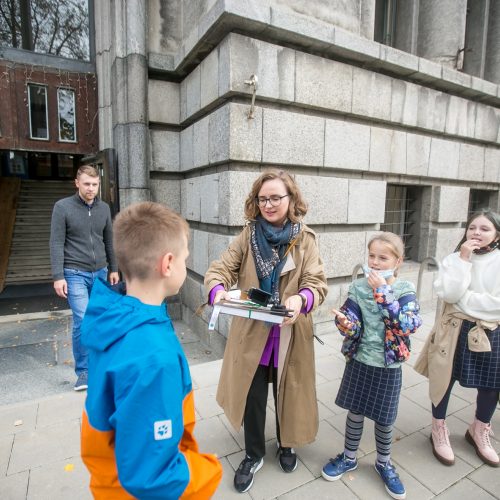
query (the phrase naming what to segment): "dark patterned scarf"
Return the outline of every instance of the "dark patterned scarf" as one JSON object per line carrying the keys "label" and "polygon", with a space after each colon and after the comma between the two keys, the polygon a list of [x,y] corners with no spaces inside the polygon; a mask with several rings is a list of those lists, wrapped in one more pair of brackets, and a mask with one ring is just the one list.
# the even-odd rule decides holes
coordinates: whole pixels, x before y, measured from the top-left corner
{"label": "dark patterned scarf", "polygon": [[478,255],[482,255],[490,252],[499,247],[499,240],[496,240],[484,247],[482,247],[473,251],[474,254]]}
{"label": "dark patterned scarf", "polygon": [[277,227],[272,225],[259,215],[254,223],[253,221],[250,226],[251,233],[250,240],[250,244],[256,268],[260,288],[272,294],[272,302],[276,304],[280,304],[279,289],[279,280],[281,272],[286,260],[284,257],[289,244],[298,236],[301,230],[301,223],[293,223],[288,220],[283,227]]}

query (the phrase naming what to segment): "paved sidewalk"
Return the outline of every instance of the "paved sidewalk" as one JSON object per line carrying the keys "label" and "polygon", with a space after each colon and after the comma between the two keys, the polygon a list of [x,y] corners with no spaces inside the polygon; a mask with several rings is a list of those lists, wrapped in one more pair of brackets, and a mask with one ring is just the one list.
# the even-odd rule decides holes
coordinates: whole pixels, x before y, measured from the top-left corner
{"label": "paved sidewalk", "polygon": [[[284,474],[277,464],[272,403],[270,398],[266,430],[268,442],[264,468],[257,474],[253,488],[246,494],[237,494],[232,487],[234,471],[243,457],[243,434],[232,429],[215,401],[215,395],[221,364],[220,360],[191,365],[198,421],[196,433],[202,451],[218,453],[225,471],[222,483],[214,498],[219,499],[350,499],[355,498],[371,500],[389,498],[373,466],[375,455],[373,424],[367,420],[360,449],[358,469],[335,482],[327,482],[321,478],[320,471],[325,462],[342,450],[345,414],[334,402],[345,363],[339,352],[340,336],[333,332],[322,335],[325,345],[316,344],[316,365],[320,423],[318,436],[315,443],[297,450],[300,462],[294,474]],[[56,500],[83,500],[91,498],[88,488],[88,474],[79,457],[79,441],[80,419],[85,395],[70,389],[51,397],[0,406],[0,499],[5,500],[45,499]],[[434,315],[432,311],[424,315],[424,327],[414,336],[412,359],[404,366],[403,387],[392,457],[407,489],[407,498],[420,500],[429,498],[477,500],[499,498],[500,486],[500,470],[484,465],[464,438],[466,427],[473,417],[475,391],[456,386],[450,402],[448,423],[451,431],[451,439],[456,455],[456,464],[452,467],[443,466],[433,457],[429,440],[431,417],[427,381],[412,370],[412,365],[433,322]],[[500,436],[500,412],[496,411],[493,423]],[[496,448],[500,451],[500,443],[493,438]]]}

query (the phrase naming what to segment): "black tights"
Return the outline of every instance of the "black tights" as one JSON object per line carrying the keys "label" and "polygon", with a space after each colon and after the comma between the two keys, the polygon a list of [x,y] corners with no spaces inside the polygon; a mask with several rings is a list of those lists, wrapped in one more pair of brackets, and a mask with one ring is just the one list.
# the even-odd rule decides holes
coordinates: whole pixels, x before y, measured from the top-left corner
{"label": "black tights", "polygon": [[[488,424],[491,420],[495,411],[500,391],[492,389],[484,389],[478,388],[476,403],[476,418],[482,422]],[[437,419],[442,419],[446,418],[447,409],[450,397],[455,380],[453,378],[443,398],[437,406],[432,405],[432,416]]]}

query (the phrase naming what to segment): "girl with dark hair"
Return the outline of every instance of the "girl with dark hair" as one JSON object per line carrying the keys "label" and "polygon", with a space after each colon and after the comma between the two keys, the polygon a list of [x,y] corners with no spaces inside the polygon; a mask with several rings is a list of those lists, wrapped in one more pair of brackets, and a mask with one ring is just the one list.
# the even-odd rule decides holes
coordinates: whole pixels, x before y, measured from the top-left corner
{"label": "girl with dark hair", "polygon": [[226,346],[217,395],[217,400],[229,421],[237,431],[243,423],[246,455],[235,473],[234,486],[238,492],[248,491],[252,486],[255,474],[262,466],[265,453],[265,427],[268,386],[272,381],[275,405],[278,463],[284,472],[293,472],[297,466],[297,457],[294,448],[314,441],[318,428],[318,410],[316,398],[312,311],[322,303],[328,290],[315,233],[301,222],[308,209],[295,180],[288,172],[273,169],[264,171],[255,181],[245,203],[244,211],[247,224],[217,261],[212,262],[205,276],[205,284],[211,305],[229,297],[228,292],[236,283],[241,290],[257,287],[271,294],[273,304],[284,304],[294,314],[279,326],[272,326],[260,321],[238,317],[233,318]]}
{"label": "girl with dark hair", "polygon": [[490,442],[491,422],[499,397],[500,378],[500,252],[498,248],[500,235],[500,216],[489,210],[483,210],[472,215],[467,223],[464,235],[454,253],[446,257],[441,264],[438,277],[434,285],[438,295],[444,301],[441,314],[429,336],[415,367],[418,372],[429,377],[430,396],[432,403],[432,420],[431,441],[435,457],[445,465],[453,465],[454,454],[449,441],[449,433],[445,421],[448,404],[453,385],[457,380],[462,386],[477,389],[477,401],[474,421],[469,427],[465,436],[480,458],[488,465],[498,467],[500,463],[498,455]]}

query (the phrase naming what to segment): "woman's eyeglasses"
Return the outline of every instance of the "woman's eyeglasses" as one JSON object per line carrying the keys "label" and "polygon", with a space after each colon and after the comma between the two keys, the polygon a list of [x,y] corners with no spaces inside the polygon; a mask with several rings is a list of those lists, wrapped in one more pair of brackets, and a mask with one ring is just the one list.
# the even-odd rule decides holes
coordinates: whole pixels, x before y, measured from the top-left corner
{"label": "woman's eyeglasses", "polygon": [[280,205],[281,204],[281,200],[286,197],[290,195],[288,194],[282,196],[276,195],[270,196],[269,198],[263,197],[256,197],[256,201],[259,207],[263,208],[267,205],[268,201],[272,207],[276,207]]}

